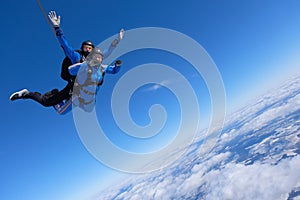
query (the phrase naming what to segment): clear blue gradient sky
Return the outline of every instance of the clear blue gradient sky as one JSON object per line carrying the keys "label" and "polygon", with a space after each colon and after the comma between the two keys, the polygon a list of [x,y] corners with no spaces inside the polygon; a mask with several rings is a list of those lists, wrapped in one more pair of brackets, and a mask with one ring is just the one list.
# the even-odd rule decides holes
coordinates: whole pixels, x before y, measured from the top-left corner
{"label": "clear blue gradient sky", "polygon": [[[80,141],[71,114],[60,116],[51,108],[45,108],[32,101],[9,102],[8,98],[11,93],[22,88],[44,92],[55,87],[62,88],[65,84],[59,77],[60,64],[64,56],[55,38],[35,1],[18,1],[2,1],[0,10],[1,24],[1,44],[2,72],[0,100],[1,104],[0,164],[0,199],[24,200],[85,199],[107,186],[121,174],[103,165],[91,156]],[[88,39],[98,43],[115,34],[122,28],[126,30],[142,27],[162,27],[176,30],[185,34],[194,39],[206,49],[218,67],[223,79],[227,95],[228,111],[250,99],[292,75],[299,74],[300,52],[300,0],[262,0],[247,1],[233,0],[224,1],[220,0],[162,1],[107,1],[97,0],[49,1],[41,0],[46,11],[55,10],[62,16],[62,28],[67,38],[74,48],[79,48],[82,41]],[[154,53],[149,57],[145,51],[142,55],[138,53],[122,57],[124,64],[121,74],[114,77],[117,79],[133,66],[148,62],[172,62],[170,55]],[[109,77],[105,87],[110,88]],[[143,118],[138,118],[141,124],[145,123]],[[134,114],[139,109],[132,108]],[[144,96],[149,99],[149,93]]]}

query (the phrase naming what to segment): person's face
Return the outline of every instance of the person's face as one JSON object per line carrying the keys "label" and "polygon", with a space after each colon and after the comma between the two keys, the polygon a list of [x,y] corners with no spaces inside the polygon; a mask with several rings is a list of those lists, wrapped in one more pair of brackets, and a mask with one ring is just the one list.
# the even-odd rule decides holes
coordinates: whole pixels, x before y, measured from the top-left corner
{"label": "person's face", "polygon": [[88,65],[91,66],[97,67],[98,65],[102,63],[102,56],[99,54],[93,54],[95,55],[90,55],[87,60]]}
{"label": "person's face", "polygon": [[102,56],[98,54],[94,54],[96,55],[93,55],[93,60],[96,62],[94,63],[99,63],[99,65],[102,61]]}
{"label": "person's face", "polygon": [[83,48],[84,53],[85,52],[89,52],[90,53],[93,49],[93,47],[88,45],[84,45]]}

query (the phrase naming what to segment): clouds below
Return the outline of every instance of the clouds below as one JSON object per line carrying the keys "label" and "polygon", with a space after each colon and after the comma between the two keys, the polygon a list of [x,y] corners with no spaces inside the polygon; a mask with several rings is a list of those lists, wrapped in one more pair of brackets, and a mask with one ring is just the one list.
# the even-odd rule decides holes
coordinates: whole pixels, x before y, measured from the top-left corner
{"label": "clouds below", "polygon": [[131,177],[119,185],[106,190],[98,199],[202,199],[209,200],[222,199],[226,200],[237,199],[250,200],[254,199],[267,200],[271,199],[276,200],[283,200],[287,199],[293,190],[300,185],[300,154],[298,156],[300,140],[299,132],[300,128],[300,116],[299,112],[300,98],[299,90],[300,86],[300,77],[289,81],[274,92],[266,95],[250,106],[244,108],[239,111],[228,121],[223,134],[213,150],[205,155],[199,153],[200,149],[201,141],[197,141],[189,146],[187,155],[168,167],[152,174],[129,176]]}
{"label": "clouds below", "polygon": [[212,171],[202,177],[205,183],[205,188],[207,195],[205,199],[209,200],[220,199],[242,199],[246,200],[259,199],[263,200],[276,199],[287,199],[288,195],[300,179],[299,166],[300,168],[300,155],[284,161],[276,165],[257,163],[250,165],[231,163],[226,165],[224,169]]}

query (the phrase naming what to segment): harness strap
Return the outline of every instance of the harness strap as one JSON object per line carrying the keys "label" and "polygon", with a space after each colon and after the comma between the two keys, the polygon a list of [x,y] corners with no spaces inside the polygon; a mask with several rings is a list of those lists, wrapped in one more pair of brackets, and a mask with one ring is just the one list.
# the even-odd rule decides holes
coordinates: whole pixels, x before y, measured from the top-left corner
{"label": "harness strap", "polygon": [[[70,94],[76,96],[74,97],[78,99],[80,105],[76,105],[78,106],[82,105],[86,105],[90,104],[94,102],[94,98],[93,98],[89,101],[87,101],[83,98],[81,97],[80,92],[81,91],[88,95],[95,95],[96,93],[97,92],[92,92],[87,90],[83,87],[88,86],[96,85],[98,87],[102,85],[103,84],[104,74],[105,76],[105,72],[106,71],[102,72],[102,79],[99,83],[99,81],[91,81],[89,76],[87,79],[83,84],[79,84],[78,82],[73,83],[76,88],[75,91],[73,87],[71,89]],[[90,76],[90,73],[89,74]]]}
{"label": "harness strap", "polygon": [[84,101],[86,100],[80,97],[77,97],[80,104],[82,105],[86,105],[90,104],[94,102],[94,99],[93,99],[89,101]]}
{"label": "harness strap", "polygon": [[95,92],[91,92],[83,88],[81,90],[85,93],[89,95],[95,95],[97,93]]}

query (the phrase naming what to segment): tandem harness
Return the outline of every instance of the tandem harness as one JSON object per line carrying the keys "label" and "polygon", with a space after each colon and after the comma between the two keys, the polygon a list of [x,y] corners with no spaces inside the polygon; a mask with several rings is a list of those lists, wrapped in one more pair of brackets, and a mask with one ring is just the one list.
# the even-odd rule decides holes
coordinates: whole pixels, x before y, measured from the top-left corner
{"label": "tandem harness", "polygon": [[76,81],[76,77],[73,78],[69,83],[71,87],[70,88],[70,93],[69,91],[70,97],[74,98],[73,102],[73,104],[75,99],[78,99],[79,105],[76,105],[76,102],[75,105],[78,106],[83,106],[88,105],[94,102],[94,98],[89,98],[92,100],[87,101],[86,99],[82,97],[81,93],[83,92],[85,95],[92,96],[96,95],[96,90],[95,92],[89,91],[85,88],[89,86],[94,86],[99,87],[103,84],[105,73],[105,71],[101,71],[102,77],[101,81],[99,83],[98,79],[99,81],[98,77],[96,82],[91,79],[92,73],[91,67],[90,66],[87,72],[87,78],[84,82],[83,84],[78,83],[78,81]]}

